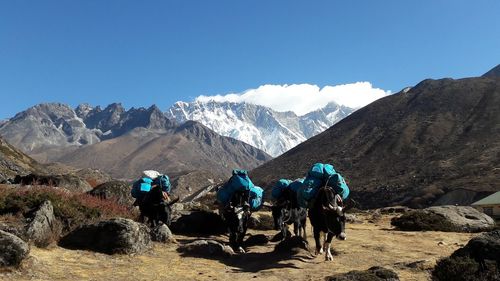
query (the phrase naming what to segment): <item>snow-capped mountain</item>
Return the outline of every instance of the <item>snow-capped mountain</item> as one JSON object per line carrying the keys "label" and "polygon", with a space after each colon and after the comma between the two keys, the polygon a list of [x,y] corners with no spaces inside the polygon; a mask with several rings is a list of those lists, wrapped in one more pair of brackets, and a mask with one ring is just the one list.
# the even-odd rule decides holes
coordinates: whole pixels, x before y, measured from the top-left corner
{"label": "snow-capped mountain", "polygon": [[144,127],[150,129],[165,129],[172,128],[174,123],[165,117],[158,107],[154,105],[149,108],[133,108],[127,111],[118,103],[111,104],[104,109],[86,104],[79,105],[74,111],[69,105],[58,103],[45,103],[36,105],[18,114],[9,120],[0,124],[0,134],[13,145],[28,153],[42,151],[51,147],[65,147],[95,144],[103,140],[119,136],[137,127]]}
{"label": "snow-capped mountain", "polygon": [[353,109],[334,103],[330,103],[325,107],[302,116],[298,116],[292,112],[277,112],[267,107],[246,103],[217,102],[213,101],[205,102],[196,101],[191,103],[177,102],[166,112],[166,116],[180,123],[190,120],[197,121],[222,135],[231,137],[255,146],[273,156],[277,156],[306,140],[322,132],[351,113]]}

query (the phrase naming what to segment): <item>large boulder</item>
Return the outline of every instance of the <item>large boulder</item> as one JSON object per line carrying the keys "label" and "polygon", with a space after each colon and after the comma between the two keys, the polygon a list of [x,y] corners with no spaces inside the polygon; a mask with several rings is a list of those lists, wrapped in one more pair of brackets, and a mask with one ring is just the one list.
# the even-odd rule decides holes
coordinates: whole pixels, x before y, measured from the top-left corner
{"label": "large boulder", "polygon": [[88,192],[88,194],[98,197],[102,199],[112,200],[116,200],[119,204],[126,205],[132,205],[135,200],[131,195],[131,184],[127,182],[121,181],[111,181],[104,183],[97,186],[93,189]]}
{"label": "large boulder", "polygon": [[30,218],[26,230],[26,234],[27,238],[33,242],[37,247],[46,247],[57,239],[60,234],[61,230],[61,225],[57,220],[54,215],[53,206],[50,201],[45,201],[35,210],[29,216]]}
{"label": "large boulder", "polygon": [[457,250],[449,257],[440,260],[432,272],[433,280],[439,281],[446,280],[467,280],[471,281],[478,280],[486,281],[493,280],[500,280],[500,230],[497,230],[481,234],[471,239],[467,245]]}
{"label": "large boulder", "polygon": [[222,219],[217,213],[209,211],[197,210],[199,211],[194,211],[183,214],[179,217],[173,221],[170,227],[174,233],[184,234],[207,235],[218,235],[226,233],[227,229],[225,223]]}
{"label": "large boulder", "polygon": [[230,246],[224,245],[216,241],[212,240],[198,240],[182,246],[178,248],[178,252],[182,253],[186,255],[204,257],[229,257],[235,254],[233,250]]}
{"label": "large boulder", "polygon": [[174,238],[172,233],[166,224],[160,224],[155,227],[151,229],[151,239],[156,242],[160,242],[165,243],[173,241],[175,241],[175,238]]}
{"label": "large boulder", "polygon": [[478,211],[472,207],[460,206],[453,206],[437,206],[424,209],[413,210],[402,215],[401,217],[393,218],[391,224],[395,226],[398,229],[408,231],[421,231],[425,230],[436,231],[461,232],[476,232],[492,230],[495,226],[495,221],[487,215]]}
{"label": "large boulder", "polygon": [[150,231],[148,227],[128,219],[120,218],[115,218],[88,225],[84,225],[79,227],[61,239],[59,243],[60,246],[71,249],[81,249],[88,250],[110,254],[124,254],[141,253],[148,249],[151,245]]}
{"label": "large boulder", "polygon": [[270,214],[260,213],[253,213],[248,222],[248,226],[250,229],[261,230],[274,230],[274,222],[273,218]]}
{"label": "large boulder", "polygon": [[0,230],[0,266],[18,266],[28,255],[30,250],[28,244],[18,237],[10,233],[5,232]]}
{"label": "large boulder", "polygon": [[391,270],[381,267],[372,267],[367,270],[363,271],[356,270],[352,271],[342,274],[338,274],[331,276],[325,278],[326,281],[399,281],[398,274]]}

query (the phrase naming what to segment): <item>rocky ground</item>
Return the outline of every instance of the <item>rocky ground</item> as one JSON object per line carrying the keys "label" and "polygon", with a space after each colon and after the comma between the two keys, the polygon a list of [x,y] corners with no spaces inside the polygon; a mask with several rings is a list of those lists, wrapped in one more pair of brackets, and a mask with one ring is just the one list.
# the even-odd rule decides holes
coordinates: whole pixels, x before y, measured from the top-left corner
{"label": "rocky ground", "polygon": [[[271,242],[267,245],[250,247],[247,254],[224,258],[207,255],[207,257],[195,257],[177,252],[179,246],[201,238],[175,235],[176,242],[164,244],[155,243],[153,249],[141,255],[109,255],[77,250],[68,250],[55,246],[43,249],[32,246],[30,256],[22,265],[20,269],[1,269],[0,280],[185,280],[324,280],[324,277],[353,270],[365,270],[373,266],[381,266],[396,271],[401,280],[429,280],[429,271],[441,257],[449,256],[452,252],[466,244],[476,234],[432,231],[416,232],[395,231],[389,222],[394,215],[383,215],[374,219],[371,215],[359,214],[357,223],[351,223],[347,225],[348,240],[344,241],[334,241],[335,256],[333,262],[325,262],[323,257],[313,257],[304,251],[296,255],[286,257],[280,256],[273,252],[276,243]],[[249,233],[273,236],[275,231],[253,231]],[[223,242],[228,240],[226,236],[215,236],[211,239]],[[310,236],[309,243],[313,246],[313,240]]]}

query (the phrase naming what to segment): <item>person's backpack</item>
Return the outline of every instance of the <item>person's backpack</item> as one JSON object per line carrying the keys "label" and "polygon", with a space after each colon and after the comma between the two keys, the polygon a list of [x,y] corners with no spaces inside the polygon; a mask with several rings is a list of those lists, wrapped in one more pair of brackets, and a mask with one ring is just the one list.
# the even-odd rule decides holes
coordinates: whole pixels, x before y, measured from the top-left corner
{"label": "person's backpack", "polygon": [[152,186],[153,180],[147,177],[142,177],[133,184],[131,192],[132,197],[137,199],[142,198],[143,195],[151,190]]}
{"label": "person's backpack", "polygon": [[154,185],[158,185],[164,192],[170,193],[171,189],[171,184],[168,176],[166,175],[160,175],[156,177],[153,182]]}

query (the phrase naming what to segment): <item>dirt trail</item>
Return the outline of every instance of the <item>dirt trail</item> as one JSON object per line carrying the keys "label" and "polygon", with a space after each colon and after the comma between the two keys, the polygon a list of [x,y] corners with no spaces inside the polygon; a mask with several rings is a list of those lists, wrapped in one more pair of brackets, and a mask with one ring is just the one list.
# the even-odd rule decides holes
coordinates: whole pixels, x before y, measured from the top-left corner
{"label": "dirt trail", "polygon": [[[333,262],[325,262],[323,256],[310,258],[306,255],[296,256],[291,259],[281,260],[273,252],[275,243],[250,248],[247,254],[227,260],[181,256],[176,250],[178,245],[155,244],[153,249],[145,254],[128,256],[112,256],[84,251],[72,251],[57,247],[46,249],[32,248],[30,257],[20,270],[0,272],[0,280],[270,280],[321,280],[328,275],[355,270],[364,270],[374,266],[382,266],[394,269],[402,280],[428,280],[429,276],[427,269],[432,268],[436,260],[450,254],[469,240],[474,234],[435,232],[400,232],[391,229],[389,216],[385,216],[377,223],[369,223],[367,218],[363,218],[363,224],[348,224],[347,229],[348,240],[344,241],[334,241],[335,256]],[[196,240],[196,237],[176,236],[179,244]],[[417,261],[424,261],[411,268],[403,265]],[[276,232],[251,231],[255,233],[263,233],[270,236]],[[227,241],[227,237],[212,237],[220,241]],[[309,241],[312,246],[313,242],[311,237]]]}

